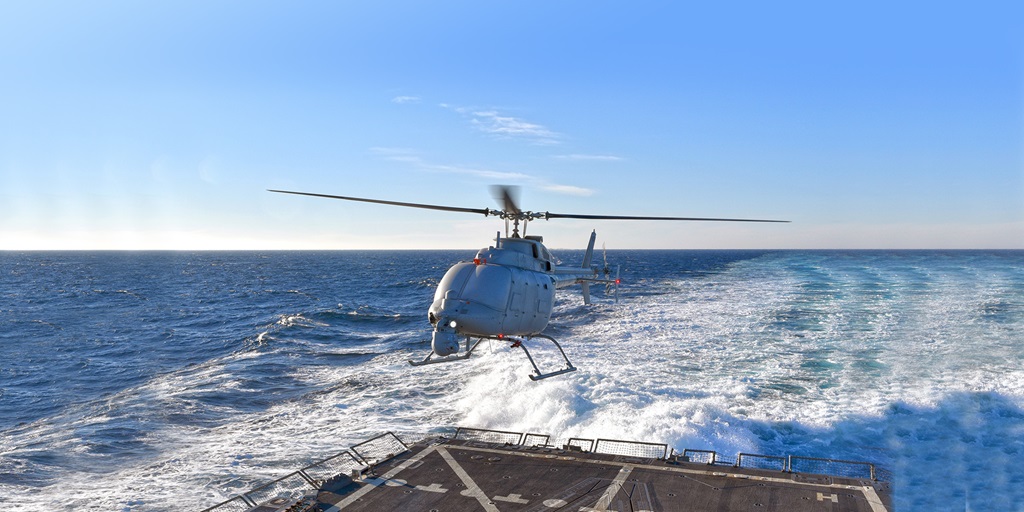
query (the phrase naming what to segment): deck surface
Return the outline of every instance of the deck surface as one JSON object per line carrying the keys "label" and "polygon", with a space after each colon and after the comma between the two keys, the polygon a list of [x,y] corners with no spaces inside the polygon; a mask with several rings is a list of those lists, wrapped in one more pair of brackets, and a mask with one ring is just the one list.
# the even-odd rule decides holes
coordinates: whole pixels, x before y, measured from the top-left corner
{"label": "deck surface", "polygon": [[650,459],[463,440],[433,440],[412,445],[410,450],[375,467],[373,473],[354,480],[345,477],[325,485],[316,498],[324,512],[397,510],[430,512],[493,511],[632,511],[848,511],[879,512],[891,510],[890,484],[858,479]]}

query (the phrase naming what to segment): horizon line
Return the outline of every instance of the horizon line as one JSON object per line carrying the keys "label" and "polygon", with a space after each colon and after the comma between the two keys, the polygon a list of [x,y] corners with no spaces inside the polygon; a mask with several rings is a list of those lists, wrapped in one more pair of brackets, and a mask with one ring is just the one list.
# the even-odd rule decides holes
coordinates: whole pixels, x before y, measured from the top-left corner
{"label": "horizon line", "polygon": [[[157,248],[78,248],[18,249],[0,248],[0,253],[33,252],[164,252],[320,252],[373,251],[377,252],[394,251],[476,251],[480,248],[310,248],[245,248],[241,249],[223,248],[185,248],[179,249]],[[974,248],[940,247],[880,247],[868,248],[818,247],[816,248],[612,248],[607,251],[629,251],[633,250],[644,251],[1024,251],[1024,247],[990,247]],[[549,250],[560,251],[585,250],[585,248],[571,247],[548,247]]]}

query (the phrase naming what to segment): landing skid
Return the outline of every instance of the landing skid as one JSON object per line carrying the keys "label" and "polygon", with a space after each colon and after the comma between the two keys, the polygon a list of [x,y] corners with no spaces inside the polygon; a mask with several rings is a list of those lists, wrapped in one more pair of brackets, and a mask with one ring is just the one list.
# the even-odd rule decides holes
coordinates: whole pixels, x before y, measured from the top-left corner
{"label": "landing skid", "polygon": [[[505,336],[501,337],[479,337],[474,343],[470,343],[470,338],[467,337],[467,351],[463,354],[456,354],[440,357],[432,351],[421,361],[408,360],[410,365],[417,366],[458,361],[468,359],[479,344],[485,339],[489,339],[512,342],[511,348],[521,347],[534,369],[534,374],[528,375],[531,380],[536,381],[578,370],[573,365],[558,342],[552,337],[540,334],[524,337]],[[562,369],[546,373],[541,371],[524,343],[535,338],[545,339],[553,343],[565,361],[566,366]]]}

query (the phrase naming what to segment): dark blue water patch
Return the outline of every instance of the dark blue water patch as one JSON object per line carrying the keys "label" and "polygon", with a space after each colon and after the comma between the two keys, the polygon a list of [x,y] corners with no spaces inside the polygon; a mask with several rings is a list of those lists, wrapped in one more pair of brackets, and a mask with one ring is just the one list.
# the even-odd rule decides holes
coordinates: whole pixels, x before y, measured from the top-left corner
{"label": "dark blue water patch", "polygon": [[131,426],[121,425],[101,424],[97,425],[89,425],[77,428],[74,433],[79,445],[85,447],[85,452],[91,455],[119,455],[123,457],[141,457],[154,455],[158,451],[146,442],[147,433],[144,425]]}
{"label": "dark blue water patch", "polygon": [[337,309],[321,312],[313,315],[313,319],[329,323],[354,324],[366,324],[390,326],[397,325],[405,325],[415,322],[427,323],[425,312],[429,306],[429,302],[420,302],[415,310],[408,308],[380,307],[367,304],[353,305],[339,304]]}
{"label": "dark blue water patch", "polygon": [[54,454],[46,451],[35,452],[26,450],[15,454],[5,454],[4,458],[0,460],[0,484],[5,484],[38,488],[55,483],[61,470],[61,459]]}
{"label": "dark blue water patch", "polygon": [[388,288],[404,289],[409,290],[434,292],[443,274],[442,275],[406,280],[385,282],[382,286]]}
{"label": "dark blue water patch", "polygon": [[337,352],[321,351],[316,354],[316,360],[346,365],[358,365],[369,361],[376,357],[382,355],[382,353],[370,352]]}
{"label": "dark blue water patch", "polygon": [[824,325],[825,315],[821,310],[816,307],[792,304],[774,313],[770,320],[769,327],[775,330],[797,333],[820,331],[825,329]]}
{"label": "dark blue water patch", "polygon": [[762,385],[764,389],[773,391],[784,398],[788,397],[792,398],[804,395],[808,392],[805,387],[793,383],[785,382],[773,382]]}
{"label": "dark blue water patch", "polygon": [[[304,357],[315,356],[323,351],[337,350],[341,348],[352,349],[362,349],[379,345],[384,336],[371,333],[357,334],[341,329],[320,329],[303,332],[296,332],[292,329],[280,332],[268,342],[270,346],[285,348],[296,357]],[[389,332],[382,329],[381,332]]]}
{"label": "dark blue water patch", "polygon": [[800,368],[817,374],[822,373],[829,373],[843,368],[842,364],[818,358],[807,358],[800,364]]}
{"label": "dark blue water patch", "polygon": [[401,345],[401,349],[406,349],[413,350],[417,355],[420,350],[426,350],[428,353],[431,348],[431,332],[427,331],[420,335],[405,336],[397,340],[397,344]]}
{"label": "dark blue water patch", "polygon": [[860,374],[869,377],[879,377],[886,373],[889,369],[889,365],[879,361],[883,354],[883,349],[879,347],[867,347],[851,353],[853,360],[851,367]]}
{"label": "dark blue water patch", "polygon": [[987,301],[980,305],[978,313],[978,317],[985,321],[997,324],[1012,324],[1024,316],[1024,304],[1019,303],[1005,298],[998,298]]}

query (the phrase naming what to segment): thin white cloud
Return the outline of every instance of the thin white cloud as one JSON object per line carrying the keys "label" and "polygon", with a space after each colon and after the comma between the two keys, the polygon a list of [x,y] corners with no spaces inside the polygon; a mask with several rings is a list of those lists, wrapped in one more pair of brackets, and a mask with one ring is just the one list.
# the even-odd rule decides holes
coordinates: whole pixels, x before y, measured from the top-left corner
{"label": "thin white cloud", "polygon": [[553,183],[543,178],[519,172],[497,171],[486,169],[439,164],[427,162],[410,150],[401,148],[390,148],[376,147],[369,150],[378,154],[387,160],[409,163],[425,171],[465,175],[483,179],[494,182],[521,184],[533,186],[542,190],[565,195],[584,196],[589,196],[593,194],[594,190],[578,186]]}
{"label": "thin white cloud", "polygon": [[460,107],[446,103],[441,103],[437,105],[441,108],[452,110],[458,113],[462,114],[466,114],[470,110],[464,107]]}
{"label": "thin white cloud", "polygon": [[419,163],[419,157],[415,155],[415,151],[411,149],[407,148],[381,147],[370,147],[369,151],[387,160],[396,161],[401,161],[415,163]]}
{"label": "thin white cloud", "polygon": [[625,160],[621,157],[610,155],[599,155],[577,154],[567,154],[565,155],[553,155],[553,158],[562,160],[581,161],[620,161]]}
{"label": "thin white cloud", "polygon": [[414,96],[407,96],[403,95],[401,96],[397,96],[391,99],[391,103],[401,104],[416,103],[420,102],[421,98]]}
{"label": "thin white cloud", "polygon": [[540,188],[547,191],[566,195],[581,196],[585,197],[593,195],[594,191],[595,190],[586,188],[569,185],[551,184],[541,185]]}
{"label": "thin white cloud", "polygon": [[534,144],[547,145],[561,144],[561,135],[542,125],[502,113],[495,109],[479,109],[463,107],[440,102],[439,107],[453,111],[469,119],[471,125],[481,132],[501,138],[526,140]]}
{"label": "thin white cloud", "polygon": [[541,125],[529,122],[512,116],[502,115],[496,111],[475,111],[471,113],[473,126],[483,132],[504,137],[525,138],[537,143],[550,144],[555,144],[559,143],[557,134]]}
{"label": "thin white cloud", "polygon": [[489,180],[521,182],[526,182],[535,180],[536,178],[522,173],[512,172],[506,172],[446,165],[429,164],[421,162],[419,162],[421,168],[433,171],[472,176]]}

